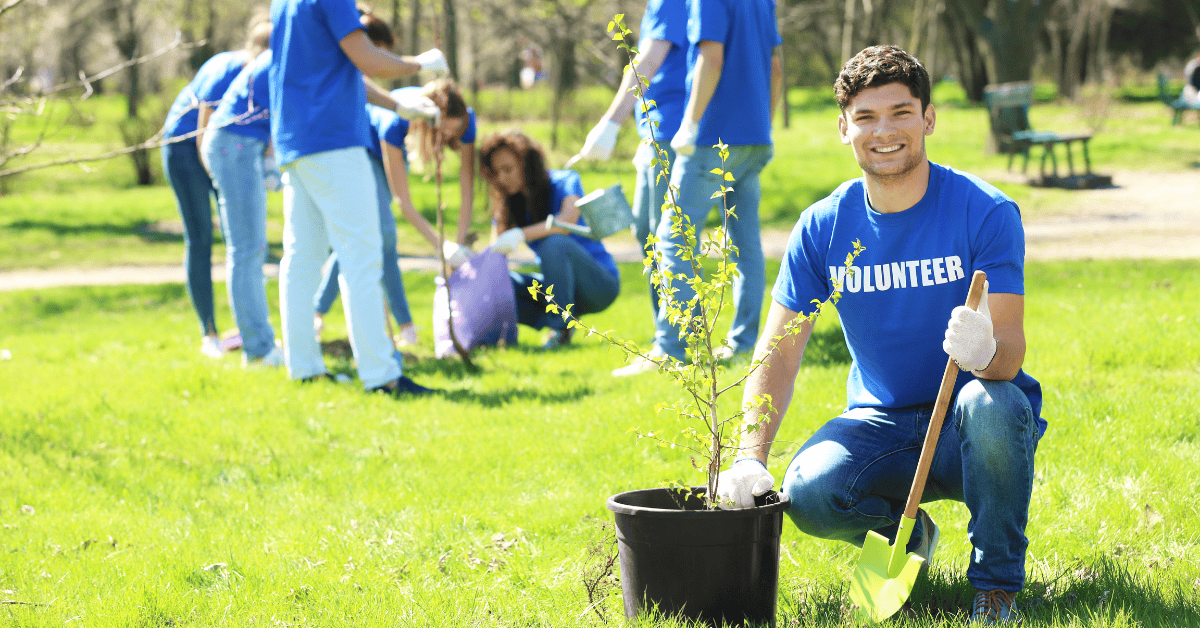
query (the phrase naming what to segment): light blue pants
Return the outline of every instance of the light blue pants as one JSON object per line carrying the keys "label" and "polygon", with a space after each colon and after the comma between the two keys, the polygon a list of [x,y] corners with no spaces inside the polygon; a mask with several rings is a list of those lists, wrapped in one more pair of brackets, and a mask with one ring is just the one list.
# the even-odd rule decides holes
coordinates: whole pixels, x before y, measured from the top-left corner
{"label": "light blue pants", "polygon": [[162,145],[161,152],[164,173],[175,195],[178,209],[182,218],[185,253],[184,263],[186,275],[186,285],[194,310],[199,320],[202,334],[217,334],[214,313],[211,258],[213,245],[212,202],[216,192],[212,181],[200,161],[197,145],[194,140]]}
{"label": "light blue pants", "polygon": [[539,248],[540,273],[526,274],[509,272],[514,285],[519,323],[539,329],[546,327],[557,330],[566,329],[566,323],[560,315],[546,312],[546,301],[540,297],[535,299],[527,292],[535,279],[544,286],[554,285],[553,295],[560,307],[572,304],[571,311],[577,317],[602,311],[614,302],[620,291],[620,280],[596,260],[577,242],[567,235],[556,234],[545,237]]}
{"label": "light blue pants", "polygon": [[[1027,396],[1011,382],[975,380],[965,385],[953,402],[942,429],[922,501],[949,499],[965,503],[971,514],[966,533],[973,549],[969,558],[968,579],[976,589],[1019,591],[1025,582],[1026,529],[1034,474],[1034,455],[1040,435]],[[873,530],[894,540],[915,472],[932,411],[932,404],[902,409],[855,408],[825,424],[801,447],[786,471],[782,490],[792,500],[788,513],[802,532],[822,538],[846,541],[861,547],[867,532]],[[914,550],[922,535],[920,519],[907,549]]]}
{"label": "light blue pants", "polygon": [[267,196],[263,181],[263,157],[266,147],[264,142],[219,128],[209,126],[201,147],[219,193],[222,230],[226,244],[227,288],[230,304],[242,338],[244,355],[249,359],[262,358],[275,347],[275,332],[270,322],[264,282],[263,268],[268,248],[266,229],[267,211]]}
{"label": "light blue pants", "polygon": [[[733,301],[736,312],[727,338],[735,352],[752,352],[757,340],[765,285],[765,264],[759,227],[760,173],[774,155],[772,145],[731,146],[723,169],[736,179],[728,185],[733,188],[724,203],[735,208],[736,219],[730,218],[728,226],[730,239],[739,252],[730,258],[737,264],[738,276],[732,281]],[[671,182],[679,191],[677,206],[696,229],[698,240],[712,208],[724,211],[725,204],[711,196],[721,188],[722,177],[711,170],[723,168],[718,150],[711,147],[698,147],[691,156],[678,155],[672,165]],[[685,238],[672,232],[672,212],[664,212],[657,227],[658,247],[665,271],[692,277],[691,262],[681,260],[676,248],[683,244]],[[665,307],[660,306],[656,320],[655,348],[681,361],[686,359],[686,341],[680,338],[680,330],[670,324]],[[695,295],[684,279],[676,279],[673,285],[677,302],[685,303]]]}
{"label": "light blue pants", "polygon": [[381,283],[382,267],[379,215],[375,198],[376,182],[365,147],[352,147],[307,155],[284,166],[284,252],[280,272],[281,312],[284,331],[285,361],[290,378],[303,379],[327,372],[312,326],[313,302],[330,245],[338,256],[340,264],[339,280],[349,337],[360,379],[368,390],[398,379],[402,367],[393,356],[394,348],[386,333]]}
{"label": "light blue pants", "polygon": [[[634,234],[637,241],[644,249],[649,235],[656,233],[662,214],[662,209],[669,186],[669,178],[659,176],[662,170],[662,165],[652,166],[647,163],[638,163],[653,149],[642,144],[635,160],[637,178],[633,196]],[[650,283],[649,292],[652,315],[657,316],[659,305],[658,290]],[[675,163],[675,151],[665,142],[662,147],[667,154],[668,164]],[[653,158],[655,154],[647,156]]]}
{"label": "light blue pants", "polygon": [[[395,216],[392,211],[392,196],[386,177],[382,160],[369,155],[375,173],[382,241],[383,286],[388,305],[397,323],[402,326],[413,322],[398,264],[396,226]],[[314,304],[316,312],[323,315],[329,311],[339,292],[338,283],[339,272],[336,253],[329,255]]]}

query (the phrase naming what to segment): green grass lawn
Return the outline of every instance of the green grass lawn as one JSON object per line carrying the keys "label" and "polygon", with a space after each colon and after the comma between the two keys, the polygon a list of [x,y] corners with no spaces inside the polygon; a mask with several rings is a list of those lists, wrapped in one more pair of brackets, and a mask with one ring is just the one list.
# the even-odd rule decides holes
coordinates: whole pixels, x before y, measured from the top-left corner
{"label": "green grass lawn", "polygon": [[[28,172],[7,183],[9,193],[0,197],[0,270],[124,264],[179,263],[184,254],[174,196],[165,184],[135,188],[130,160],[123,157],[81,166],[64,166]],[[761,217],[765,228],[788,230],[803,209],[849,179],[860,175],[849,149],[839,143],[836,128],[837,111],[828,90],[795,89],[790,92],[790,125],[785,129],[777,116],[775,159],[763,173]],[[1080,105],[1040,103],[1030,113],[1036,129],[1072,131],[1104,124],[1091,143],[1091,156],[1098,172],[1122,169],[1177,171],[1200,169],[1200,127],[1190,123],[1174,127],[1161,103],[1114,100],[1102,120]],[[930,158],[992,180],[1019,203],[1029,218],[1075,203],[1073,192],[1038,188],[1001,181],[1008,158],[987,153],[988,122],[984,108],[964,106],[961,90],[947,82],[936,89],[934,103],[939,106],[936,134],[929,141]],[[102,153],[120,145],[115,126],[123,114],[119,98],[105,97],[79,104],[77,112],[53,110],[48,115],[55,131],[29,160]],[[538,89],[527,92],[480,92],[480,136],[516,125],[549,146],[548,93]],[[558,147],[550,151],[548,163],[560,166],[580,147],[588,130],[605,108],[611,93],[601,87],[581,90],[564,109]],[[577,165],[587,190],[622,182],[630,196],[635,186],[631,159],[638,143],[630,121],[626,123],[612,161]],[[415,206],[433,221],[436,193],[432,177],[413,176],[410,182]],[[269,194],[268,232],[273,257],[281,256],[281,194]],[[457,158],[451,155],[446,162],[443,196],[449,207],[448,220],[456,219],[458,202]],[[428,245],[400,218],[399,249],[403,255],[428,255]],[[473,229],[486,238],[489,227],[486,186],[477,181]],[[35,137],[26,119],[14,127],[13,142]],[[166,109],[166,102],[144,106],[148,112]],[[219,240],[213,257],[224,257]],[[151,161],[159,168],[157,152]]]}
{"label": "green grass lawn", "polygon": [[[356,385],[297,385],[275,370],[242,371],[235,355],[216,362],[199,356],[194,316],[182,285],[42,290],[0,293],[0,379],[0,624],[8,626],[600,626],[581,583],[602,560],[607,495],[675,479],[698,481],[685,455],[635,440],[629,428],[676,425],[652,409],[677,395],[660,375],[615,381],[607,372],[622,363],[619,353],[590,337],[552,354],[538,352],[538,334],[523,327],[519,346],[477,354],[482,372],[469,375],[455,362],[424,358],[406,370],[418,381],[447,391],[428,398],[401,401],[365,396]],[[1018,599],[1029,626],[1200,626],[1200,417],[1200,338],[1200,262],[1032,262],[1027,269],[1027,370],[1043,383],[1049,431],[1039,447],[1029,535],[1029,585]],[[858,555],[851,546],[807,538],[785,521],[778,625],[846,626],[847,581]],[[819,321],[772,464],[777,479],[800,442],[842,407],[848,359],[834,316]],[[967,511],[960,505],[941,501],[928,507],[944,532],[935,567],[896,626],[962,626],[971,591],[965,579]],[[624,265],[624,295],[608,310],[585,321],[638,341],[652,333],[638,265]],[[428,348],[432,276],[412,273],[405,282]],[[610,622],[619,624],[620,595],[600,602]],[[345,334],[336,308],[325,336]],[[347,360],[329,358],[334,371],[351,372]],[[275,283],[268,289],[278,325]]]}

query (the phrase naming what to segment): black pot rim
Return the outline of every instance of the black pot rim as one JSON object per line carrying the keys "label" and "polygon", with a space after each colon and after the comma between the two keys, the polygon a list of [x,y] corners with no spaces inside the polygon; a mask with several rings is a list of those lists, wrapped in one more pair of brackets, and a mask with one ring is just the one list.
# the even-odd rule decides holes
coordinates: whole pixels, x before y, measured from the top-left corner
{"label": "black pot rim", "polygon": [[[790,499],[781,492],[770,491],[777,497],[777,502],[764,505],[738,509],[692,510],[670,509],[628,505],[620,500],[627,496],[664,492],[679,489],[659,487],[658,488],[642,489],[620,492],[609,497],[606,502],[607,509],[619,515],[664,518],[697,518],[716,519],[727,518],[731,519],[762,516],[786,510],[790,505]],[[706,487],[693,487],[693,491],[706,492]]]}

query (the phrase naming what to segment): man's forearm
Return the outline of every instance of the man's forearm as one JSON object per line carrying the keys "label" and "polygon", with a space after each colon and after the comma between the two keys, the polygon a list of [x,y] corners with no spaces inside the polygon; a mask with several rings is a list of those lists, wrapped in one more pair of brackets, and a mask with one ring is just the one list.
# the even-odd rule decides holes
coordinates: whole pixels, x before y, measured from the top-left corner
{"label": "man's forearm", "polygon": [[[664,40],[652,40],[648,45],[648,49],[640,51],[624,74],[618,91],[603,117],[619,124],[627,118],[639,104],[639,95],[655,76],[672,44]],[[645,83],[641,89],[634,89],[639,80],[639,75],[645,78]]]}
{"label": "man's forearm", "polygon": [[692,88],[685,114],[684,119],[698,123],[702,118],[711,100],[721,76],[723,68],[723,44],[710,41],[702,41],[700,45],[700,52],[693,71]]}
{"label": "man's forearm", "polygon": [[[805,321],[794,334],[787,334],[787,328],[799,315],[773,301],[754,353],[754,360],[761,360],[762,364],[748,379],[741,405],[746,412],[743,423],[745,429],[740,440],[739,457],[752,457],[766,465],[770,450],[793,396],[796,379],[811,330],[811,323]],[[784,336],[776,342],[777,336]]]}

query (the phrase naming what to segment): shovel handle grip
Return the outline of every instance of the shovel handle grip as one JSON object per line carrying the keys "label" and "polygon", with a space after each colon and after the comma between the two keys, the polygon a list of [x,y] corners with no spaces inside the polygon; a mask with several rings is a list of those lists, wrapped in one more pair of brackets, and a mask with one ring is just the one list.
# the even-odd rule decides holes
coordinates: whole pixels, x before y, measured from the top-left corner
{"label": "shovel handle grip", "polygon": [[[959,368],[952,358],[948,359],[923,445],[920,457],[904,513],[905,518],[915,519],[917,514],[940,433],[956,381]],[[970,309],[977,309],[983,293],[986,274],[978,270],[973,273],[966,304]]]}

